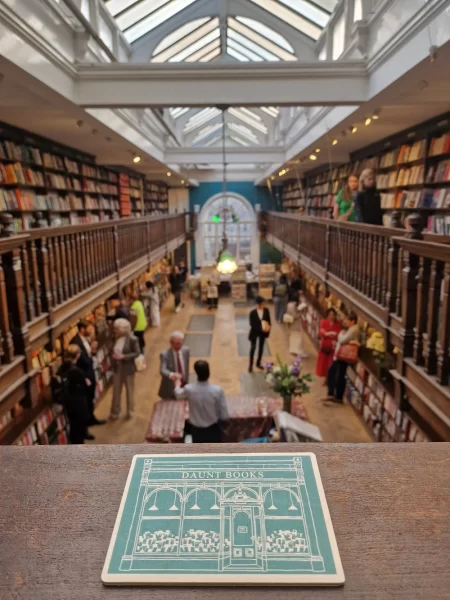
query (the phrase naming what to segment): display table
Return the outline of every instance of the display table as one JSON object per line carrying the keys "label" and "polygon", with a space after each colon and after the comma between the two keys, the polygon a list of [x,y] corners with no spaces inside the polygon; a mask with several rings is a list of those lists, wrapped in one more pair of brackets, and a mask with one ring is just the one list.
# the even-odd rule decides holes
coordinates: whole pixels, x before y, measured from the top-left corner
{"label": "display table", "polygon": [[188,414],[187,400],[162,400],[155,404],[145,438],[147,442],[154,443],[181,443],[183,440],[184,429]]}
{"label": "display table", "polygon": [[[0,598],[7,600],[71,600],[76,596],[77,600],[170,600],[181,598],[185,600],[255,600],[370,600],[449,600],[450,512],[450,444],[377,444],[340,444],[174,445],[139,445],[0,447]],[[169,586],[150,588],[105,588],[99,580],[133,455],[140,453],[242,453],[311,451],[316,454],[347,582],[342,588],[215,588],[196,586],[180,589]]]}
{"label": "display table", "polygon": [[[249,438],[254,438],[267,436],[272,425],[272,416],[274,412],[283,409],[283,400],[279,398],[239,396],[230,396],[226,398],[230,419],[223,427],[222,436],[223,442],[236,443]],[[184,400],[162,400],[155,404],[145,438],[148,443],[181,443],[183,439],[184,425],[189,416],[188,403]],[[307,414],[300,398],[293,398],[291,410],[293,415],[304,420],[308,420]]]}

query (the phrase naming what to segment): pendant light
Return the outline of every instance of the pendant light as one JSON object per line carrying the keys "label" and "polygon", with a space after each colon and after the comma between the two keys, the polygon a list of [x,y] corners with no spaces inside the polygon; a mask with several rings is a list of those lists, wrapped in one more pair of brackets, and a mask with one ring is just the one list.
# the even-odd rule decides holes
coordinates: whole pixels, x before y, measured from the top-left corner
{"label": "pendant light", "polygon": [[222,274],[231,274],[235,272],[238,267],[233,256],[228,249],[228,239],[226,233],[227,216],[228,216],[227,184],[226,163],[226,142],[225,117],[226,107],[221,107],[222,113],[222,148],[223,170],[222,192],[223,200],[223,207],[222,211],[223,217],[223,228],[222,247],[218,256],[216,268]]}

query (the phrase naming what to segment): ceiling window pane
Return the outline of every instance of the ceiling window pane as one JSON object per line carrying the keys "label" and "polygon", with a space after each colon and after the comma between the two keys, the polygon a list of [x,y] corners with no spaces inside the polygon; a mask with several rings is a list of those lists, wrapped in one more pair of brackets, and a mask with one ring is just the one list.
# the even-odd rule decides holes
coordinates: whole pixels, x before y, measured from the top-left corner
{"label": "ceiling window pane", "polygon": [[201,39],[194,43],[184,50],[170,59],[170,62],[180,62],[184,60],[189,56],[212,41],[218,39],[220,36],[220,32],[218,28],[217,28],[201,38]]}
{"label": "ceiling window pane", "polygon": [[362,0],[355,0],[354,3],[354,14],[353,21],[355,22],[361,20],[362,20],[363,16],[362,4]]}
{"label": "ceiling window pane", "polygon": [[170,18],[196,1],[197,0],[171,0],[158,10],[153,12],[125,31],[125,38],[131,43],[157,27]]}
{"label": "ceiling window pane", "polygon": [[290,61],[296,60],[296,57],[292,53],[288,52],[279,46],[243,24],[232,18],[228,18],[228,26],[241,34],[279,59]]}
{"label": "ceiling window pane", "polygon": [[250,1],[279,18],[316,41],[320,36],[322,30],[319,26],[315,25],[308,20],[279,3],[273,0],[248,0]]}
{"label": "ceiling window pane", "polygon": [[122,30],[126,29],[137,23],[137,22],[153,13],[168,3],[168,0],[143,0],[134,3],[129,9],[119,14],[116,18],[117,23]]}
{"label": "ceiling window pane", "polygon": [[106,0],[106,6],[110,13],[114,16],[133,5],[137,0]]}
{"label": "ceiling window pane", "polygon": [[273,54],[267,51],[262,47],[236,31],[230,27],[228,29],[228,37],[238,42],[243,46],[251,50],[260,56],[265,60],[270,61],[279,61],[279,58]]}
{"label": "ceiling window pane", "polygon": [[[245,61],[251,61],[260,62],[264,60],[262,57],[249,50],[228,36],[227,41],[228,53],[232,50],[238,53],[243,56]],[[241,58],[237,60],[242,60]]]}
{"label": "ceiling window pane", "polygon": [[[211,39],[206,40],[206,37],[213,29],[218,28],[219,23],[219,19],[211,19],[210,21],[194,30],[191,29],[191,32],[165,50],[154,56],[151,62],[165,62],[169,60],[178,62],[185,59],[181,58],[178,58],[179,54],[186,50],[187,50],[187,56],[193,53],[211,41]],[[198,45],[198,41],[201,41],[200,45]]]}
{"label": "ceiling window pane", "polygon": [[245,146],[249,146],[248,142],[246,142],[236,136],[231,136],[230,139],[234,141],[240,145]]}
{"label": "ceiling window pane", "polygon": [[179,108],[170,109],[170,110],[172,117],[176,119],[177,118],[181,116],[190,110],[189,108],[185,107],[177,107]]}
{"label": "ceiling window pane", "polygon": [[249,62],[250,60],[249,58],[244,55],[240,53],[231,46],[228,43],[227,53],[231,56],[237,60],[241,62]]}
{"label": "ceiling window pane", "polygon": [[262,117],[251,110],[244,107],[239,107],[239,109],[241,112],[246,114],[250,117],[251,117],[257,121],[262,122]]}
{"label": "ceiling window pane", "polygon": [[205,128],[195,137],[193,141],[193,145],[197,144],[203,139],[208,137],[222,128],[222,123],[220,122],[213,125],[211,125]]}
{"label": "ceiling window pane", "polygon": [[204,18],[195,20],[187,23],[181,27],[164,38],[158,45],[155,49],[153,54],[155,56],[173,44],[177,42],[190,33],[208,21],[209,17]]}
{"label": "ceiling window pane", "polygon": [[219,46],[214,50],[201,58],[199,62],[208,62],[215,58],[216,57],[221,54],[220,43]]}
{"label": "ceiling window pane", "polygon": [[312,21],[316,24],[321,27],[325,27],[328,22],[330,15],[313,4],[312,4],[307,0],[281,0],[282,3],[286,5],[291,9],[295,11],[301,15]]}
{"label": "ceiling window pane", "polygon": [[218,39],[206,45],[202,48],[193,54],[186,58],[186,62],[195,62],[197,61],[202,62],[206,62],[211,59],[205,58],[218,49],[220,54],[220,40]]}
{"label": "ceiling window pane", "polygon": [[313,0],[314,4],[318,5],[325,10],[331,14],[334,10],[338,4],[338,0]]}
{"label": "ceiling window pane", "polygon": [[261,110],[274,117],[277,117],[279,114],[279,109],[278,109],[275,107],[261,107]]}
{"label": "ceiling window pane", "polygon": [[342,54],[344,50],[345,32],[345,21],[343,14],[335,24],[333,30],[333,49],[332,56],[333,60],[337,60]]}
{"label": "ceiling window pane", "polygon": [[294,54],[294,50],[290,43],[282,36],[276,32],[274,30],[259,22],[249,18],[236,16],[236,20],[250,28],[266,38],[276,43],[277,45],[291,53]]}
{"label": "ceiling window pane", "polygon": [[267,134],[267,127],[263,123],[256,121],[252,118],[248,116],[239,109],[235,108],[230,108],[228,111],[230,115],[234,116],[262,133]]}

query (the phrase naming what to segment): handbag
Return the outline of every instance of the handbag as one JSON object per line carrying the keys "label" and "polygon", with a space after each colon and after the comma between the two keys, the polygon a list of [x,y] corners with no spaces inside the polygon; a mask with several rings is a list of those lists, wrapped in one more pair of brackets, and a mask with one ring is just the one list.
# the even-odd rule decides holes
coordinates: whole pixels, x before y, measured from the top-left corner
{"label": "handbag", "polygon": [[330,354],[334,351],[335,345],[335,341],[329,338],[324,338],[320,340],[319,351],[323,353],[324,354]]}
{"label": "handbag", "polygon": [[337,351],[336,355],[336,359],[346,362],[350,364],[354,364],[358,361],[359,343],[348,343],[340,346]]}
{"label": "handbag", "polygon": [[283,316],[283,323],[288,324],[292,324],[294,323],[294,319],[293,316],[288,313],[285,313]]}
{"label": "handbag", "polygon": [[145,358],[144,354],[139,354],[135,359],[135,364],[136,370],[137,372],[141,372],[145,370],[146,368]]}

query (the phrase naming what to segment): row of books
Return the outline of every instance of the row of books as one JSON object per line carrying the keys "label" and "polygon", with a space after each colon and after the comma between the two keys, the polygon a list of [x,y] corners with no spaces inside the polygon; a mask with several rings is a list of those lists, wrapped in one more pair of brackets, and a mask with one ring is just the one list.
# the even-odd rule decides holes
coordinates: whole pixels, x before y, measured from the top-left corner
{"label": "row of books", "polygon": [[429,152],[429,156],[438,156],[444,154],[450,153],[450,133],[432,139],[430,146]]}
{"label": "row of books", "polygon": [[427,143],[426,138],[413,143],[412,145],[406,144],[401,145],[400,147],[389,151],[385,153],[381,156],[378,168],[384,168],[405,163],[411,162],[425,158],[426,152],[426,145]]}
{"label": "row of books", "polygon": [[425,442],[429,441],[427,437],[411,419],[407,413],[399,408],[394,399],[368,370],[360,360],[354,367],[350,367],[347,372],[347,380],[346,396],[349,402],[357,412],[361,414],[366,424],[371,431],[375,441],[388,442]]}
{"label": "row of books", "polygon": [[92,197],[88,195],[85,198],[85,206],[86,210],[93,209],[101,209],[119,211],[120,207],[119,201],[107,199],[101,196],[99,197]]}
{"label": "row of books", "polygon": [[440,162],[435,166],[431,166],[428,171],[426,181],[428,183],[434,182],[437,183],[446,182],[450,182],[450,160],[445,160]]}
{"label": "row of books", "polygon": [[47,187],[61,190],[82,191],[81,182],[77,178],[73,178],[53,173],[46,173],[46,181]]}
{"label": "row of books", "polygon": [[376,176],[376,184],[379,189],[383,189],[395,187],[399,187],[418,184],[422,184],[424,180],[424,164],[410,168],[400,168],[397,172],[397,170],[386,173],[381,173]]}
{"label": "row of books", "polygon": [[44,173],[40,171],[36,171],[27,167],[22,167],[21,163],[15,162],[17,163],[5,164],[0,164],[0,185],[5,184],[18,184],[45,187]]}
{"label": "row of books", "polygon": [[404,190],[393,193],[381,193],[381,205],[383,209],[406,208],[410,209],[415,208],[442,209],[446,209],[450,210],[450,188],[434,189],[427,188],[423,190]]}
{"label": "row of books", "polygon": [[81,198],[73,194],[69,194],[63,197],[55,193],[42,194],[37,194],[32,190],[24,190],[20,189],[8,190],[0,188],[0,210],[4,211],[13,210],[27,211],[50,210],[60,211],[77,210],[84,210],[83,201]]}
{"label": "row of books", "polygon": [[114,185],[105,183],[97,182],[91,179],[83,179],[83,187],[84,191],[87,191],[93,193],[102,193],[106,195],[118,196],[118,187]]}
{"label": "row of books", "polygon": [[21,144],[17,144],[11,141],[5,140],[0,140],[0,159],[7,160],[5,159],[16,161],[33,164],[38,166],[42,166],[42,159],[40,150],[34,147]]}
{"label": "row of books", "polygon": [[445,236],[450,236],[450,215],[430,215],[427,221],[426,230],[427,232]]}
{"label": "row of books", "polygon": [[22,437],[18,440],[17,445],[26,445],[24,446],[39,444],[44,445],[56,443],[57,444],[68,444],[67,430],[68,424],[64,413],[61,408],[54,406],[45,409],[37,419],[25,432]]}

